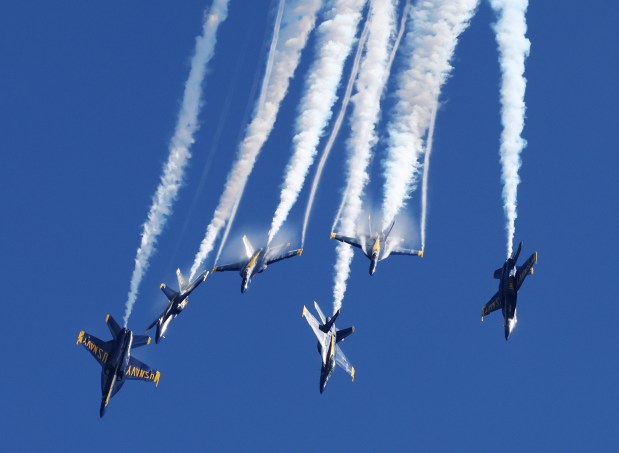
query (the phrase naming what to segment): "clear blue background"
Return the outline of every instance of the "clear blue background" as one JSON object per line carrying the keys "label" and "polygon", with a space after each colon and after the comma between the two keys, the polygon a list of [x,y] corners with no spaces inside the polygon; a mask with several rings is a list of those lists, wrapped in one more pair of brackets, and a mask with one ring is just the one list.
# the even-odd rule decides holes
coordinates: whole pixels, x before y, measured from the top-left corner
{"label": "clear blue background", "polygon": [[[240,295],[238,274],[214,275],[199,289],[162,343],[137,350],[135,356],[163,372],[159,386],[130,382],[111,402],[105,417],[99,420],[99,366],[74,340],[82,329],[107,340],[106,313],[121,320],[142,225],[165,160],[203,11],[210,1],[156,2],[35,2],[25,0],[0,5],[0,169],[0,258],[4,298],[0,386],[2,444],[7,451],[108,451],[112,449],[246,451],[317,451],[323,447],[367,451],[614,451],[618,440],[617,298],[617,136],[619,8],[615,2],[531,2],[527,16],[532,50],[527,63],[527,112],[516,238],[525,242],[523,256],[539,251],[537,273],[525,283],[519,298],[519,325],[506,344],[499,313],[479,321],[480,308],[498,288],[491,274],[504,260],[505,246],[498,146],[500,130],[499,73],[491,7],[484,0],[457,48],[453,74],[442,92],[432,165],[428,240],[425,259],[394,257],[382,263],[373,277],[367,275],[368,260],[356,255],[339,325],[357,327],[342,347],[357,370],[356,382],[337,369],[322,396],[318,390],[320,363],[313,334],[300,314],[316,298],[325,310],[330,310],[335,243],[327,239],[343,185],[346,126],[335,146],[320,187],[303,256],[278,264],[253,280],[249,293]],[[166,305],[158,286],[162,280],[175,286],[174,268],[188,269],[214,209],[257,94],[270,38],[276,1],[231,0],[229,18],[222,26],[205,87],[201,124],[183,189],[144,281],[129,326],[140,332]],[[247,231],[257,244],[265,235],[278,200],[282,174],[290,153],[295,113],[314,48],[313,34],[273,131],[251,177],[224,258],[235,259],[241,254],[240,236]],[[375,205],[381,200],[383,142],[376,148],[370,192]],[[298,244],[307,187],[285,228]],[[419,215],[417,192],[407,211],[412,218]],[[382,119],[395,100],[388,94]]]}

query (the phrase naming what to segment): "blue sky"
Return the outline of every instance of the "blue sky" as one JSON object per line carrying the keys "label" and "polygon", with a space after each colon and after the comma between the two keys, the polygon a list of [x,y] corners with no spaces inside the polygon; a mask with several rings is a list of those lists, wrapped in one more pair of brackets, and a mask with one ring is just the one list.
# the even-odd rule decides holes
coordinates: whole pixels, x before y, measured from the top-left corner
{"label": "blue sky", "polygon": [[[614,301],[618,247],[612,238],[618,228],[616,174],[619,163],[616,129],[618,6],[609,1],[590,9],[577,2],[531,2],[527,17],[532,50],[527,63],[527,115],[515,240],[524,240],[523,254],[540,253],[535,276],[527,280],[519,297],[518,326],[507,344],[503,338],[502,320],[498,312],[479,322],[479,311],[497,289],[491,273],[502,264],[505,247],[499,159],[500,109],[498,94],[500,79],[491,8],[484,0],[457,47],[453,74],[443,89],[433,151],[427,248],[424,259],[393,257],[381,263],[374,277],[367,276],[368,260],[356,255],[339,325],[358,329],[342,346],[357,371],[355,383],[337,369],[322,396],[318,390],[320,363],[314,336],[300,313],[315,300],[330,308],[335,244],[327,239],[343,185],[345,126],[328,162],[317,197],[303,256],[276,265],[254,279],[246,295],[239,292],[240,278],[233,273],[209,276],[161,344],[138,349],[134,355],[162,372],[159,387],[132,381],[112,400],[105,417],[99,420],[100,388],[99,365],[74,342],[80,329],[107,340],[106,313],[122,318],[139,235],[168,150],[202,14],[211,1],[160,2],[52,3],[23,1],[0,6],[0,62],[3,176],[0,180],[0,252],[5,289],[4,362],[0,376],[0,421],[7,450],[106,451],[112,448],[315,451],[323,445],[366,451],[611,451],[618,440],[616,431],[619,372],[616,362],[618,305]],[[166,300],[158,287],[162,280],[175,286],[174,269],[189,269],[220,194],[259,88],[277,2],[232,0],[205,83],[201,123],[183,188],[143,283],[129,326],[139,332],[161,312]],[[269,228],[291,146],[295,113],[314,48],[312,35],[271,135],[250,179],[223,259],[241,255],[240,236],[246,232],[258,244]],[[307,194],[306,186],[284,229],[298,243]],[[380,159],[385,149],[382,141],[376,149],[369,192],[376,205],[381,199]],[[420,215],[417,192],[406,211],[413,220]]]}

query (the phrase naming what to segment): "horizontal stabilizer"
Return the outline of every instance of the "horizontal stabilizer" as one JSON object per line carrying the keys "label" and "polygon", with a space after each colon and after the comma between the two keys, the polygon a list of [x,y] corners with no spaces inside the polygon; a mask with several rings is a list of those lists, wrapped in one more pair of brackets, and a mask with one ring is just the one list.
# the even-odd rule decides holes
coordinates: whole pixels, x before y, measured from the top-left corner
{"label": "horizontal stabilizer", "polygon": [[350,335],[355,332],[355,330],[354,325],[353,327],[342,329],[337,331],[336,336],[336,340],[338,343],[343,340]]}
{"label": "horizontal stabilizer", "polygon": [[501,279],[502,277],[502,275],[503,269],[501,268],[494,270],[493,277],[495,279]]}
{"label": "horizontal stabilizer", "polygon": [[133,348],[137,348],[146,345],[150,344],[151,340],[150,336],[144,335],[133,335],[132,349]]}

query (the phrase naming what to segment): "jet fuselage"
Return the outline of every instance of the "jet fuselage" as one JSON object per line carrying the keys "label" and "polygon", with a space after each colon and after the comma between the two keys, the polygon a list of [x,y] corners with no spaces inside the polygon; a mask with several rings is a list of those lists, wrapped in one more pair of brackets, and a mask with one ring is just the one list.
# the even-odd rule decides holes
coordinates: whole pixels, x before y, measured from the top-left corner
{"label": "jet fuselage", "polygon": [[515,288],[516,260],[510,258],[506,262],[503,267],[502,275],[499,286],[499,293],[503,301],[502,312],[504,319],[504,327],[505,337],[507,340],[515,324],[517,297],[517,292]]}
{"label": "jet fuselage", "polygon": [[241,291],[243,293],[247,290],[252,277],[257,274],[263,272],[267,268],[265,256],[266,256],[267,248],[265,247],[256,251],[252,256],[248,262],[242,269],[240,272],[242,278]]}
{"label": "jet fuselage", "polygon": [[106,363],[101,372],[102,395],[102,399],[100,411],[101,418],[104,413],[110,398],[120,390],[124,382],[124,374],[129,364],[130,352],[133,340],[133,335],[131,331],[126,328],[122,328],[115,340],[110,360]]}

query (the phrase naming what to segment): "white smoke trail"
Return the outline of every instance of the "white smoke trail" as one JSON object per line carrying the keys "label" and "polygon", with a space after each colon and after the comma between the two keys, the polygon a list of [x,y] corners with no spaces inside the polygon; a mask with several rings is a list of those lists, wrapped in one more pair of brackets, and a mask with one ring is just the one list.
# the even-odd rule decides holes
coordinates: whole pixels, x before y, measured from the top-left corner
{"label": "white smoke trail", "polygon": [[520,153],[527,143],[521,136],[524,126],[526,80],[524,76],[525,60],[530,50],[530,42],[525,36],[527,28],[525,16],[528,5],[528,0],[491,0],[490,3],[499,16],[498,20],[494,28],[499,49],[502,75],[501,97],[503,130],[501,135],[500,158],[502,166],[503,192],[504,209],[506,217],[507,249],[507,257],[512,254],[513,242],[515,231],[515,222],[517,215],[517,188],[520,181],[518,173],[521,164]]}
{"label": "white smoke trail", "polygon": [[245,136],[240,145],[237,159],[228,175],[225,187],[211,221],[207,228],[205,236],[195,257],[191,272],[192,277],[196,273],[212,250],[218,235],[225,223],[233,220],[232,214],[234,206],[242,195],[246,184],[258,156],[274,125],[280,105],[288,90],[289,83],[299,63],[301,52],[306,44],[309,33],[313,29],[318,11],[322,4],[322,0],[297,0],[286,7],[274,52],[268,57],[273,59],[273,67],[266,89],[262,104],[258,103],[254,116],[248,126]]}
{"label": "white smoke trail", "polygon": [[409,14],[411,4],[409,0],[407,0],[404,6],[402,11],[402,15],[399,26],[398,33],[395,40],[387,65],[387,69],[386,71],[388,75],[391,73],[391,68],[393,64],[398,49],[402,38],[404,34],[406,22]]}
{"label": "white smoke trail", "polygon": [[290,210],[296,201],[310,167],[313,162],[321,135],[332,114],[332,108],[336,98],[337,90],[342,74],[345,61],[351,50],[365,0],[332,0],[332,9],[326,12],[326,18],[317,29],[316,58],[305,81],[305,91],[301,101],[295,127],[296,133],[293,139],[293,154],[287,166],[279,204],[274,215],[268,237],[269,244],[286,219]]}
{"label": "white smoke trail", "polygon": [[320,158],[312,184],[305,212],[302,233],[302,247],[304,246],[306,231],[316,192],[321,178],[325,163],[328,158],[333,145],[339,133],[350,99],[354,82],[358,72],[362,53],[368,34],[368,21],[366,21],[360,38],[357,47],[353,64],[340,108],[330,135]]}
{"label": "white smoke trail", "polygon": [[430,166],[430,159],[432,151],[438,104],[438,99],[437,99],[432,110],[430,123],[426,140],[426,147],[424,156],[421,197],[421,218],[420,222],[421,238],[421,250],[425,251],[426,237],[427,214],[428,206],[428,185]]}
{"label": "white smoke trail", "polygon": [[169,146],[169,157],[165,166],[142,232],[140,246],[137,251],[134,270],[131,279],[124,318],[124,325],[126,326],[136,300],[140,283],[149,266],[149,260],[154,251],[157,240],[166,223],[184,176],[184,169],[191,155],[189,149],[194,141],[194,135],[198,128],[198,114],[201,106],[202,86],[208,63],[213,55],[216,42],[216,34],[220,24],[226,19],[228,10],[228,0],[214,0],[209,11],[205,14],[202,33],[196,40],[195,52],[192,58],[189,76],[185,86],[182,102],[175,131]]}
{"label": "white smoke trail", "polygon": [[[405,30],[406,21],[408,17],[410,6],[410,0],[407,0],[403,8],[397,36],[392,47],[386,69],[387,77],[391,74],[391,69],[398,49]],[[347,200],[350,187],[350,180],[349,180],[341,200],[335,217],[332,224],[331,231],[335,230],[336,226],[339,222],[344,207]]]}
{"label": "white smoke trail", "polygon": [[[376,126],[379,118],[381,97],[388,77],[390,39],[395,29],[395,6],[393,0],[374,0],[371,5],[368,19],[366,23],[369,29],[366,51],[355,87],[355,94],[352,99],[353,107],[350,119],[351,131],[347,144],[348,151],[347,176],[349,186],[346,203],[343,210],[341,220],[341,230],[343,235],[355,235],[356,223],[362,208],[364,190],[369,180],[368,168],[372,153],[372,148],[377,143]],[[341,308],[353,254],[352,248],[348,244],[338,243],[333,292],[334,302],[334,313]]]}
{"label": "white smoke trail", "polygon": [[458,37],[467,27],[477,5],[477,0],[434,0],[417,2],[411,10],[409,22],[410,26],[406,35],[404,51],[406,68],[399,76],[397,94],[398,102],[388,128],[388,144],[387,157],[383,163],[385,179],[383,205],[383,229],[387,228],[405,204],[411,193],[416,187],[421,154],[423,149],[423,138],[430,124],[432,108],[437,101],[440,91],[452,68],[450,62],[456,47]]}
{"label": "white smoke trail", "polygon": [[227,223],[224,233],[214,261],[214,265],[217,265],[222,252],[225,245],[227,241],[231,228],[233,224],[233,220],[235,216],[239,206],[241,199],[240,195],[236,201],[233,207],[231,212],[230,219]]}

